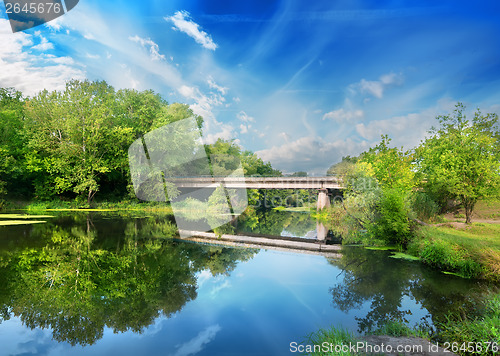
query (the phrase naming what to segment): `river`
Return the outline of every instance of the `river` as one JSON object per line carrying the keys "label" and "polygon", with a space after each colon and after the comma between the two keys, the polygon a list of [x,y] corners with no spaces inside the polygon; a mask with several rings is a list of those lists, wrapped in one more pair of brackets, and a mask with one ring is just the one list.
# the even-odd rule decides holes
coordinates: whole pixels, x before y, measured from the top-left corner
{"label": "river", "polygon": [[[390,258],[390,252],[369,250],[353,246],[343,246],[339,259],[317,255],[257,249],[233,248],[184,242],[169,237],[174,229],[171,216],[152,213],[124,212],[57,212],[53,218],[43,218],[47,223],[13,226],[0,226],[0,306],[1,310],[0,341],[2,355],[176,355],[289,355],[291,342],[305,342],[307,335],[321,327],[341,326],[357,333],[369,332],[388,319],[406,320],[410,327],[420,322],[432,326],[449,311],[471,301],[488,287],[484,284],[440,273],[415,262]],[[316,223],[307,213],[267,210],[239,219],[235,233],[315,239]]]}

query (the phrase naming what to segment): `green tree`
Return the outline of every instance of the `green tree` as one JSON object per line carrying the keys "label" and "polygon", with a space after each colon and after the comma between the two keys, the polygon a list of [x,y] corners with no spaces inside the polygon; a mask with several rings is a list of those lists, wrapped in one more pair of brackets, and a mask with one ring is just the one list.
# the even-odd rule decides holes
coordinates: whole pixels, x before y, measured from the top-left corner
{"label": "green tree", "polygon": [[25,100],[20,92],[10,88],[0,88],[0,199],[8,193],[14,193],[21,194],[26,192],[23,188],[27,185],[29,185],[23,163],[23,155],[25,144],[25,137],[23,132],[24,100]]}
{"label": "green tree", "polygon": [[290,177],[306,177],[308,176],[307,172],[303,171],[297,171],[299,172],[295,172],[291,174],[290,173]]}
{"label": "green tree", "polygon": [[66,88],[63,92],[53,92],[43,91],[29,101],[27,105],[29,142],[28,165],[33,172],[38,172],[36,184],[37,194],[42,197],[68,192],[72,192],[83,198],[89,205],[99,188],[99,177],[111,170],[108,153],[108,149],[120,144],[123,137],[121,128],[114,126],[114,89],[105,82],[72,81],[67,83]]}
{"label": "green tree", "polygon": [[347,185],[347,189],[344,193],[344,201],[333,206],[331,212],[335,232],[348,240],[358,241],[363,240],[370,244],[379,242],[395,244],[404,246],[409,242],[411,227],[411,211],[409,207],[409,199],[415,184],[412,166],[412,154],[396,148],[389,147],[390,139],[386,136],[382,136],[381,142],[376,146],[368,151],[361,154],[355,164],[348,162],[342,167],[343,173],[343,178]]}
{"label": "green tree", "polygon": [[500,152],[498,122],[498,115],[490,113],[484,116],[478,108],[471,122],[465,116],[465,106],[459,102],[451,115],[437,116],[441,128],[433,128],[429,131],[430,137],[425,140],[417,150],[417,163],[419,172],[424,183],[424,188],[439,200],[444,207],[449,199],[457,200],[465,209],[466,223],[470,223],[474,207],[478,199],[497,195],[500,187]]}
{"label": "green tree", "polygon": [[348,155],[348,156],[343,156],[341,162],[336,163],[329,167],[326,174],[328,176],[344,176],[349,173],[354,165],[359,159],[359,157],[352,157]]}

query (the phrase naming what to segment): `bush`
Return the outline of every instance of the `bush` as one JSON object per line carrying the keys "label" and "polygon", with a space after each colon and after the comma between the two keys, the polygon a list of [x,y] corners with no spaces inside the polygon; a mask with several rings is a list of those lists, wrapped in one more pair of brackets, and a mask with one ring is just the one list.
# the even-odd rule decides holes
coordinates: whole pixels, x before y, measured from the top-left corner
{"label": "bush", "polygon": [[431,196],[424,192],[417,191],[412,194],[410,198],[410,203],[411,209],[415,214],[418,219],[426,221],[439,213],[440,209],[439,205],[434,201]]}
{"label": "bush", "polygon": [[410,240],[411,236],[410,227],[409,212],[404,193],[397,189],[389,188],[387,189],[383,189],[381,196],[376,208],[376,218],[368,227],[368,232],[376,238],[384,241],[389,244],[396,244],[402,246],[406,246]]}

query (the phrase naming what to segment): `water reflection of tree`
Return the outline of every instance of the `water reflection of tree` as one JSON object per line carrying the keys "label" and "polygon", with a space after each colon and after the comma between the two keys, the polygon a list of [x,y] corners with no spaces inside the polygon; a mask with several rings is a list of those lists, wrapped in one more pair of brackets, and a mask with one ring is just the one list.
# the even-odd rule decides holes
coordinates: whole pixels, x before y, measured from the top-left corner
{"label": "water reflection of tree", "polygon": [[369,309],[365,316],[357,316],[358,326],[358,331],[362,333],[371,331],[381,326],[389,320],[406,320],[411,311],[405,309],[403,301],[406,296],[413,299],[429,312],[432,323],[441,320],[446,312],[453,308],[457,308],[466,303],[475,290],[480,291],[482,286],[473,282],[443,275],[424,267],[423,268],[415,262],[402,261],[388,258],[386,253],[379,251],[370,251],[360,247],[354,248],[344,248],[342,259],[329,261],[342,269],[343,281],[330,289],[333,299],[334,306],[345,312],[355,309],[360,309],[364,306],[369,305]]}
{"label": "water reflection of tree", "polygon": [[[18,316],[29,328],[52,328],[54,340],[84,345],[92,344],[103,335],[104,326],[111,328],[116,332],[132,331],[140,332],[161,315],[170,316],[182,309],[185,304],[197,297],[197,287],[196,272],[208,269],[213,275],[226,274],[233,270],[239,261],[252,258],[255,251],[195,245],[175,242],[171,239],[159,238],[162,233],[171,229],[169,220],[158,221],[154,217],[128,221],[120,238],[98,238],[99,230],[94,228],[92,223],[69,226],[52,225],[50,230],[42,228],[45,243],[41,246],[26,246],[0,253],[0,281],[3,287],[0,296],[1,318],[7,320],[12,315]],[[33,235],[40,235],[39,231],[33,230]]]}
{"label": "water reflection of tree", "polygon": [[298,237],[305,236],[307,232],[316,229],[316,221],[311,218],[310,214],[297,212],[282,211],[267,209],[263,210],[247,209],[243,215],[242,214],[238,220],[238,224],[239,228],[245,231],[261,234],[280,236],[283,230],[287,231]]}

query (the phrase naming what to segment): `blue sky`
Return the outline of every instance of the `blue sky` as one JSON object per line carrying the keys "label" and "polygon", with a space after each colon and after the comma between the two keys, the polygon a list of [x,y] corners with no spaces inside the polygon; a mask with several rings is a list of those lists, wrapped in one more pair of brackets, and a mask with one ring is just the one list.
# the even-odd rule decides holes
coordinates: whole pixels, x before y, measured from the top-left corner
{"label": "blue sky", "polygon": [[257,152],[259,156],[285,172],[304,170],[316,175],[323,175],[329,166],[347,155],[356,155],[379,141],[381,134],[389,134],[395,145],[410,148],[418,144],[439,114],[450,112],[457,101],[463,101],[471,111],[478,107],[484,112],[500,112],[500,1],[304,1],[300,0],[278,1],[112,1],[80,0],[79,4],[65,15],[47,24],[22,32],[12,33],[4,8],[0,4],[0,87],[13,86],[30,96],[42,89],[61,89],[70,78],[105,80],[117,88],[152,89],[160,93],[170,102],[185,102],[206,119],[205,135],[210,141],[220,137],[234,140],[244,148]]}

